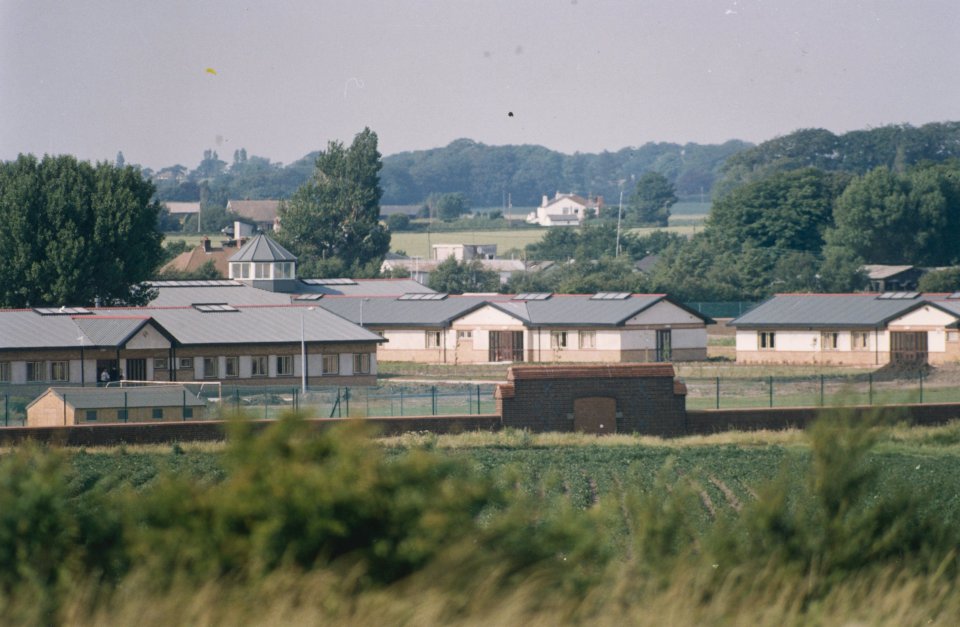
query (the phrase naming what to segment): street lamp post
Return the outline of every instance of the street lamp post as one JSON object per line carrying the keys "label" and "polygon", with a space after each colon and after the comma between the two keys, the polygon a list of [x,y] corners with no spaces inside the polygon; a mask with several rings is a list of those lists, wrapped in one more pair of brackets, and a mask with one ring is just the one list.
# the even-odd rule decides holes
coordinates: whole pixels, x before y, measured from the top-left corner
{"label": "street lamp post", "polygon": [[615,257],[619,258],[620,250],[620,242],[621,224],[622,216],[623,194],[623,185],[625,181],[621,179],[620,183],[619,204],[618,215],[616,239],[616,246]]}

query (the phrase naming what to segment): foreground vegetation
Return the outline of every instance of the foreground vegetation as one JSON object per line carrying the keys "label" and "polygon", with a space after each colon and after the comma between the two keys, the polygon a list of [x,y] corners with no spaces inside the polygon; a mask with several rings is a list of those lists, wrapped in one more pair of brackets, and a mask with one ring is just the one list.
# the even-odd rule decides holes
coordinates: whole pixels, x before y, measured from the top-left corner
{"label": "foreground vegetation", "polygon": [[516,432],[454,436],[415,435],[375,442],[357,424],[316,435],[296,416],[289,416],[258,437],[236,423],[229,446],[178,446],[70,452],[26,447],[0,455],[0,618],[4,623],[137,624],[311,623],[350,624],[582,623],[601,624],[791,624],[857,622],[872,624],[949,624],[960,610],[956,588],[960,503],[956,497],[960,424],[930,430],[849,426],[840,415],[824,420],[808,434],[732,434],[667,442],[630,436],[608,438]]}

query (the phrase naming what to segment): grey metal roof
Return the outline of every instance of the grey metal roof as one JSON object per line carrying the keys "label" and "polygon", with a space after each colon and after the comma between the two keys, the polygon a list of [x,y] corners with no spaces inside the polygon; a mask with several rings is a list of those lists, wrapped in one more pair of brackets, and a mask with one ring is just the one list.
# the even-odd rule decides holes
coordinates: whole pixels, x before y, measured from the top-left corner
{"label": "grey metal roof", "polygon": [[360,296],[397,296],[407,293],[435,293],[432,289],[412,279],[355,279],[353,284],[339,284],[311,285],[301,280],[297,288],[297,293],[305,294],[316,293],[331,295]]}
{"label": "grey metal roof", "polygon": [[618,326],[658,302],[666,300],[709,323],[711,320],[659,294],[635,294],[623,300],[592,300],[589,294],[579,295],[555,295],[547,301],[516,301],[509,295],[474,295],[450,296],[443,300],[400,300],[388,298],[344,298],[328,297],[318,301],[318,305],[356,322],[360,323],[360,302],[363,302],[363,324],[378,327],[401,326],[442,326],[484,305],[488,304],[518,319],[528,326]]}
{"label": "grey metal roof", "polygon": [[264,262],[287,261],[296,261],[296,257],[282,246],[261,232],[245,244],[239,251],[228,259],[232,262]]}
{"label": "grey metal roof", "polygon": [[[599,300],[588,294],[568,295],[554,295],[550,300],[501,303],[493,303],[494,306],[514,315],[532,326],[616,326],[622,324],[634,316],[655,304],[667,298],[661,294],[635,294],[623,299]],[[708,320],[700,314],[695,314],[699,317]]]}
{"label": "grey metal roof", "polygon": [[450,296],[442,300],[399,300],[395,297],[361,298],[357,297],[326,297],[315,304],[359,324],[361,320],[361,305],[363,324],[379,327],[400,326],[425,327],[442,326],[489,301],[491,297],[483,296]]}
{"label": "grey metal roof", "polygon": [[877,294],[866,293],[862,294],[788,294],[775,296],[730,322],[730,326],[743,327],[876,327],[930,301],[919,298],[914,300],[878,299]]}
{"label": "grey metal roof", "polygon": [[205,401],[198,398],[182,385],[165,385],[161,386],[121,387],[53,387],[29,404],[28,408],[48,394],[54,394],[76,409],[90,409],[160,407],[188,406],[192,407],[205,406]]}
{"label": "grey metal roof", "polygon": [[148,315],[174,336],[180,345],[282,343],[299,342],[301,337],[301,318],[303,322],[303,336],[306,342],[360,342],[383,341],[379,336],[359,327],[345,319],[309,303],[304,305],[268,306],[236,306],[237,311],[202,312],[192,308],[150,308],[136,311]]}
{"label": "grey metal roof", "polygon": [[201,303],[226,303],[234,305],[281,305],[290,303],[290,295],[285,293],[272,292],[238,282],[224,282],[224,285],[187,287],[183,286],[160,286],[156,288],[157,296],[149,304],[153,307],[183,307]]}
{"label": "grey metal roof", "polygon": [[150,319],[146,316],[82,316],[74,319],[76,325],[82,332],[86,338],[86,346],[120,346],[143,326],[149,323]]}
{"label": "grey metal roof", "polygon": [[120,346],[145,324],[154,324],[165,334],[169,334],[181,345],[283,343],[299,342],[301,338],[301,313],[303,321],[303,338],[312,343],[349,342],[380,342],[382,338],[326,310],[305,305],[237,306],[234,312],[202,312],[192,307],[99,309],[91,316],[43,316],[31,310],[0,310],[0,349],[39,349]]}

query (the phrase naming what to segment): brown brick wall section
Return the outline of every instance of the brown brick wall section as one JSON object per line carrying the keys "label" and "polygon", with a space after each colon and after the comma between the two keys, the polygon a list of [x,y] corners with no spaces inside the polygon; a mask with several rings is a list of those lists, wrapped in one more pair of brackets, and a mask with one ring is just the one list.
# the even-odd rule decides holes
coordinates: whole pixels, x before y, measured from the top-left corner
{"label": "brown brick wall section", "polygon": [[864,406],[837,408],[775,408],[687,411],[687,427],[689,435],[704,434],[735,430],[743,431],[758,430],[781,430],[791,428],[806,428],[814,420],[822,414],[828,419],[832,413],[847,415],[855,419],[865,419],[880,412],[887,418],[915,425],[937,425],[960,419],[960,404],[916,404],[881,407],[873,406]]}
{"label": "brown brick wall section", "polygon": [[633,432],[669,436],[682,435],[685,431],[685,396],[680,388],[676,388],[672,363],[651,364],[622,364],[567,366],[512,366],[508,372],[508,384],[499,386],[496,396],[498,409],[505,427],[523,428],[533,431],[574,431],[574,402],[581,398],[612,398],[616,400],[617,432]]}

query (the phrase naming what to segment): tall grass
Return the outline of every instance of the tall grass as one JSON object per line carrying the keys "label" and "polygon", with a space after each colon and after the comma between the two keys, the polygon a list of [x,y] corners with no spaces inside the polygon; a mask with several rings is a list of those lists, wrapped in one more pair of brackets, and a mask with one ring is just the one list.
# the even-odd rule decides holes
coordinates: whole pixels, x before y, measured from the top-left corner
{"label": "tall grass", "polygon": [[[102,489],[70,491],[66,453],[29,446],[0,457],[0,622],[7,624],[419,624],[793,624],[859,622],[871,624],[947,624],[958,615],[956,546],[960,535],[926,507],[922,486],[896,484],[870,453],[879,446],[904,446],[911,436],[903,429],[851,424],[840,416],[819,422],[807,436],[809,449],[743,503],[730,493],[730,508],[715,505],[706,487],[717,479],[680,469],[668,460],[651,487],[625,471],[613,490],[594,494],[586,507],[576,505],[558,477],[544,476],[541,489],[532,489],[512,467],[484,474],[464,459],[434,450],[445,446],[443,438],[407,437],[385,447],[374,442],[359,422],[335,431],[316,433],[298,416],[288,415],[258,436],[238,421],[224,455],[225,475],[218,481],[203,481],[168,469],[137,490],[111,481]],[[513,431],[504,435],[515,446],[564,446],[572,443]],[[956,446],[960,428],[921,435],[932,446]]]}

